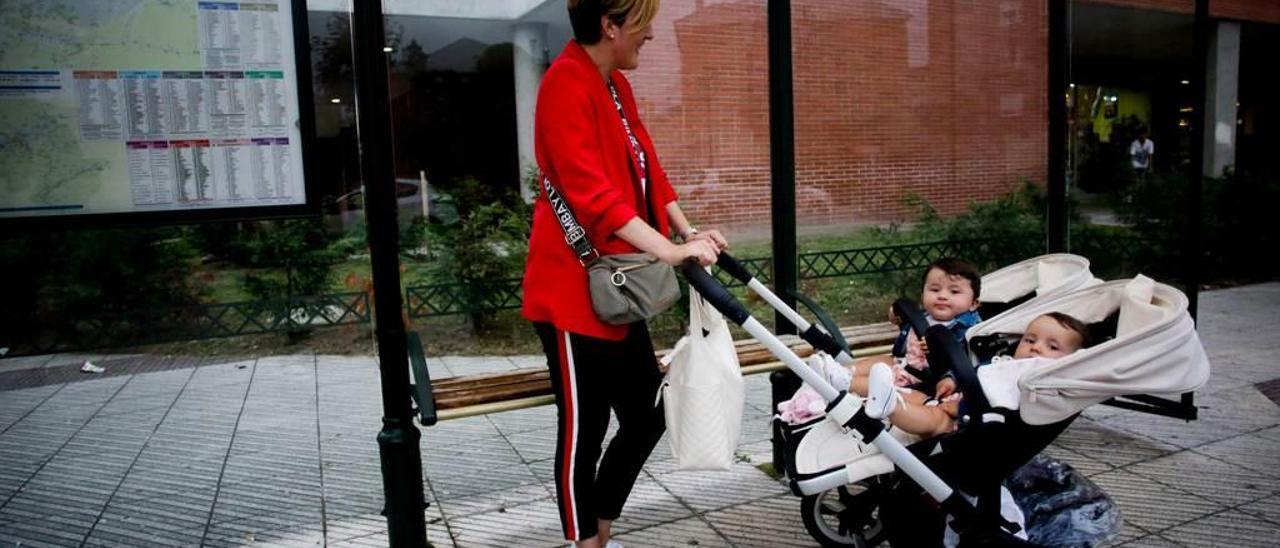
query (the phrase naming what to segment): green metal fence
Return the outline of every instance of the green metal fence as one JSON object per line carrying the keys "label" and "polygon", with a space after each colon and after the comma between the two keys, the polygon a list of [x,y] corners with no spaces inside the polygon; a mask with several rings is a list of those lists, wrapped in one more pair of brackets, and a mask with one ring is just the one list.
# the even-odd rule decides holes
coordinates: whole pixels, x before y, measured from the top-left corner
{"label": "green metal fence", "polygon": [[[51,326],[32,341],[16,341],[10,349],[10,356],[85,350],[182,340],[194,340],[370,323],[369,295],[358,292],[289,299],[211,304],[106,314],[71,320],[66,325]],[[1042,253],[1043,239],[1030,234],[1025,238],[984,239],[928,242],[828,251],[798,253],[800,279],[809,280],[874,274],[919,269],[944,256],[960,256],[985,265],[1002,265]],[[501,280],[407,286],[404,305],[411,318],[428,318],[519,309],[522,297],[520,278]],[[1153,241],[1086,232],[1073,235],[1072,246],[1076,253],[1092,258],[1095,273],[1106,277],[1137,272],[1155,261]],[[772,282],[772,261],[770,257],[740,258],[740,262],[762,282]],[[728,287],[742,284],[726,274],[716,270],[717,278]]]}
{"label": "green metal fence", "polygon": [[197,340],[285,331],[295,331],[325,327],[368,323],[370,319],[368,293],[357,292],[265,301],[253,301],[172,307],[99,314],[70,319],[63,325],[53,326],[29,341],[18,341],[10,350],[11,356],[119,347],[182,340]]}
{"label": "green metal fence", "polygon": [[410,317],[419,318],[464,314],[476,312],[489,312],[520,308],[522,301],[521,278],[465,283],[438,284],[418,286],[411,286],[406,289],[406,304]]}

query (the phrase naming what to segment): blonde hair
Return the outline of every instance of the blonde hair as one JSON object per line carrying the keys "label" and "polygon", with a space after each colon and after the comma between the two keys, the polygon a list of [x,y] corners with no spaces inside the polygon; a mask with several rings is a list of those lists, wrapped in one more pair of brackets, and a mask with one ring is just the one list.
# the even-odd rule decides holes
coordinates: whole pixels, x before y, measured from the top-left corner
{"label": "blonde hair", "polygon": [[655,18],[659,8],[660,0],[615,0],[609,3],[616,4],[616,12],[611,10],[610,15],[616,14],[620,16],[625,14],[629,20],[633,21],[635,27],[642,28],[650,25]]}
{"label": "blonde hair", "polygon": [[606,16],[617,25],[621,26],[630,21],[636,29],[642,29],[652,23],[658,11],[660,0],[567,0],[568,11],[575,38],[581,43],[589,45],[597,42],[601,39],[599,17]]}

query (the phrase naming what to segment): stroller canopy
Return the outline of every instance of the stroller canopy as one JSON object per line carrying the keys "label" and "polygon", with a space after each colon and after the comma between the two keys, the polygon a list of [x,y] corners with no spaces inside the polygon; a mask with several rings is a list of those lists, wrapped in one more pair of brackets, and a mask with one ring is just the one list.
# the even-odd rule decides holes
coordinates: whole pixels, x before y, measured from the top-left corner
{"label": "stroller canopy", "polygon": [[1054,311],[1068,314],[1088,324],[1097,324],[1119,312],[1114,338],[1054,361],[1050,364],[1025,371],[1019,378],[1020,416],[1030,425],[1050,424],[1070,417],[1092,404],[1117,396],[1140,394],[1177,394],[1195,390],[1208,381],[1209,363],[1187,310],[1188,300],[1181,291],[1141,275],[1131,280],[1116,280],[1034,300],[969,329],[967,338],[1000,333],[1022,333],[1035,317]]}
{"label": "stroller canopy", "polygon": [[1039,298],[1062,293],[1100,283],[1091,273],[1089,260],[1077,255],[1061,253],[1043,255],[1007,266],[983,276],[981,301],[985,303],[1000,303],[1007,304],[1033,293]]}

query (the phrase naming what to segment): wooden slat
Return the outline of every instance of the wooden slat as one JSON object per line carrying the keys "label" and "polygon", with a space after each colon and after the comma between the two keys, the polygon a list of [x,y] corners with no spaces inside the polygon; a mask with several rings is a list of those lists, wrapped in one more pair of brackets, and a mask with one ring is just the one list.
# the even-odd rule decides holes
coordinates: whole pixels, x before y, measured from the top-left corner
{"label": "wooden slat", "polygon": [[[432,381],[432,390],[438,410],[455,409],[521,398],[551,394],[550,372],[543,367],[447,378]],[[842,328],[842,332],[853,349],[890,344],[897,336],[898,328],[886,322],[882,323]],[[753,339],[735,341],[741,367],[755,366],[774,362],[778,359],[761,344]],[[795,336],[782,336],[782,340],[800,357],[806,357],[814,353],[811,346]],[[654,353],[659,357],[669,353],[669,348]]]}
{"label": "wooden slat", "polygon": [[546,379],[504,384],[499,386],[481,387],[468,390],[459,390],[444,394],[437,395],[437,409],[451,409],[492,402],[546,394],[551,392],[550,378]]}
{"label": "wooden slat", "polygon": [[472,375],[460,377],[452,377],[433,381],[433,392],[438,393],[443,391],[462,390],[486,386],[498,386],[506,384],[525,382],[531,380],[544,380],[549,378],[549,371],[544,368],[533,368],[529,369]]}

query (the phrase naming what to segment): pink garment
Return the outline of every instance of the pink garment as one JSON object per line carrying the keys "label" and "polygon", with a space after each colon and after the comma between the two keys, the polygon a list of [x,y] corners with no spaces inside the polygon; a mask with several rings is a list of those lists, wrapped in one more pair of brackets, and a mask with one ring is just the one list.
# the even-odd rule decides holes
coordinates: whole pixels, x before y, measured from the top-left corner
{"label": "pink garment", "polygon": [[919,338],[913,334],[909,334],[907,338],[907,345],[905,359],[907,364],[918,369],[927,369],[928,365],[927,358],[923,350],[923,346]]}
{"label": "pink garment", "polygon": [[792,425],[801,424],[825,415],[826,402],[816,391],[807,384],[803,384],[789,400],[781,402],[777,405],[777,410],[781,419]]}
{"label": "pink garment", "polygon": [[905,387],[915,385],[922,381],[906,371],[904,367],[900,364],[896,364],[893,366],[894,374],[894,385],[900,387]]}

